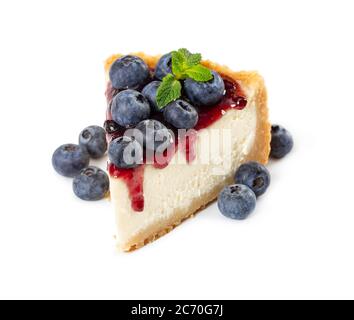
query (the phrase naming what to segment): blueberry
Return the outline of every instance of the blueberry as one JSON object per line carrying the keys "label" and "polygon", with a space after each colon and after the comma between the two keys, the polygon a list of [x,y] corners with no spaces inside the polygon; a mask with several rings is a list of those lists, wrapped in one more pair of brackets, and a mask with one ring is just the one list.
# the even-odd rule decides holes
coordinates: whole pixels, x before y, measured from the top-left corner
{"label": "blueberry", "polygon": [[154,81],[152,82],[151,82],[143,88],[142,93],[147,99],[149,102],[151,107],[157,112],[162,112],[163,110],[164,109],[160,109],[157,105],[156,99],[157,91],[161,83],[161,81]]}
{"label": "blueberry", "polygon": [[222,98],[224,94],[225,88],[224,82],[220,75],[216,72],[212,70],[213,79],[209,81],[205,82],[198,82],[193,80],[189,78],[184,81],[184,91],[186,95],[191,102],[193,104],[197,106],[211,106],[217,104]]}
{"label": "blueberry", "polygon": [[55,170],[61,175],[69,177],[73,177],[80,173],[82,169],[88,166],[90,158],[88,153],[86,149],[78,145],[72,144],[65,144],[56,149],[52,157],[52,164]]}
{"label": "blueberry", "polygon": [[75,177],[73,183],[73,190],[77,197],[83,200],[96,201],[104,198],[109,190],[109,179],[106,173],[102,170],[98,168],[93,166],[89,166],[81,171],[80,174]]}
{"label": "blueberry", "polygon": [[120,125],[126,128],[132,127],[138,124],[139,122],[148,118],[150,114],[150,106],[148,101],[140,92],[133,90],[128,89],[123,91],[119,93],[113,98],[111,107],[112,119]]}
{"label": "blueberry", "polygon": [[172,144],[173,140],[172,134],[167,128],[167,127],[160,122],[156,120],[144,120],[138,124],[135,128],[135,130],[139,130],[143,141],[139,141],[147,150],[156,151],[161,153],[165,150]]}
{"label": "blueberry", "polygon": [[255,209],[256,203],[256,197],[253,191],[248,187],[244,185],[240,184],[235,184],[224,188],[219,195],[217,203],[219,209],[223,215],[229,218],[240,220],[246,219],[251,212]]}
{"label": "blueberry", "polygon": [[143,163],[143,149],[139,142],[131,137],[127,136],[122,136],[112,141],[109,145],[108,152],[109,158],[112,163],[119,168],[127,169],[136,167]]}
{"label": "blueberry", "polygon": [[109,75],[113,88],[118,89],[138,89],[143,87],[148,81],[150,76],[150,72],[148,67],[146,63],[140,58],[136,56],[127,55],[120,58],[115,61],[110,68]]}
{"label": "blueberry", "polygon": [[95,159],[102,157],[105,153],[107,149],[106,133],[104,129],[102,127],[96,126],[90,126],[86,128],[80,133],[79,139],[79,143],[81,146],[86,148],[90,156]]}
{"label": "blueberry", "polygon": [[292,150],[294,142],[292,137],[289,131],[288,131],[283,127],[279,125],[272,125],[271,134],[272,135],[271,142],[271,149],[270,156],[273,158],[279,159],[284,157],[286,155]]}
{"label": "blueberry", "polygon": [[162,80],[167,74],[172,73],[172,57],[171,53],[167,53],[161,57],[157,63],[155,70],[155,77],[160,80]]}
{"label": "blueberry", "polygon": [[198,113],[192,105],[185,101],[179,99],[167,105],[164,109],[164,119],[175,127],[181,129],[188,129],[192,128],[197,124],[198,120]]}
{"label": "blueberry", "polygon": [[265,166],[259,163],[255,162],[247,162],[240,166],[236,172],[235,177],[235,183],[242,184],[246,185],[254,192],[257,197],[265,193],[270,184],[270,176],[269,172]]}
{"label": "blueberry", "polygon": [[104,128],[107,134],[112,134],[122,130],[124,129],[115,122],[116,121],[110,120],[106,120],[104,123]]}

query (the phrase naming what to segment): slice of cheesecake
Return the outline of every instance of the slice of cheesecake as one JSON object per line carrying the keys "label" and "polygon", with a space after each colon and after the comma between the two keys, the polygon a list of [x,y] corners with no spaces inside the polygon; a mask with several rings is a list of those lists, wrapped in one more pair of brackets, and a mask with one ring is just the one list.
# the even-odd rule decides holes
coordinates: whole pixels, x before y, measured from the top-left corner
{"label": "slice of cheesecake", "polygon": [[[250,160],[262,163],[267,163],[270,150],[270,125],[268,121],[267,94],[262,77],[255,72],[235,72],[224,66],[219,65],[209,61],[202,61],[204,66],[219,73],[225,81],[226,92],[224,101],[215,106],[210,107],[204,110],[200,108],[199,121],[195,128],[197,134],[190,136],[188,144],[180,143],[167,164],[161,167],[151,164],[145,164],[131,170],[119,170],[113,166],[109,166],[111,200],[116,214],[118,246],[125,251],[129,251],[139,248],[169,232],[185,220],[214,200],[223,187],[232,183],[235,171],[243,163]],[[109,103],[114,93],[109,80],[109,72],[111,64],[121,55],[114,55],[107,60],[105,66],[107,78],[107,97]],[[159,56],[149,56],[142,53],[134,54],[144,60],[151,70],[155,69]],[[232,101],[228,98],[234,98],[238,97]]]}

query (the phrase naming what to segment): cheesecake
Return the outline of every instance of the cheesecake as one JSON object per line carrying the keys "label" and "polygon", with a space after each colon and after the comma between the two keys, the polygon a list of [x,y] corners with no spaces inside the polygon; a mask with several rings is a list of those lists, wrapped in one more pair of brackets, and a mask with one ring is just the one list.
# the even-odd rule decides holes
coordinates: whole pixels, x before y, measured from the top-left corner
{"label": "cheesecake", "polygon": [[[164,235],[216,199],[220,191],[227,185],[232,183],[235,172],[240,165],[248,161],[256,161],[263,164],[267,163],[270,151],[271,130],[268,119],[267,94],[263,79],[257,72],[235,72],[225,66],[209,61],[201,61],[202,66],[220,75],[224,84],[223,96],[217,103],[206,106],[197,106],[198,117],[191,131],[181,135],[172,126],[166,125],[175,134],[172,152],[161,162],[147,161],[133,168],[120,168],[109,160],[108,169],[110,180],[110,196],[116,219],[118,247],[124,251],[131,251],[140,248]],[[106,79],[107,121],[112,123],[112,101],[121,90],[113,85],[110,72],[113,65],[122,55],[116,54],[108,58],[105,63]],[[132,54],[143,60],[149,69],[149,77],[152,77],[162,56],[152,56],[141,53]],[[124,134],[121,127],[112,125],[107,135],[108,143]],[[161,114],[157,112],[149,114],[151,118],[155,118],[163,122]]]}

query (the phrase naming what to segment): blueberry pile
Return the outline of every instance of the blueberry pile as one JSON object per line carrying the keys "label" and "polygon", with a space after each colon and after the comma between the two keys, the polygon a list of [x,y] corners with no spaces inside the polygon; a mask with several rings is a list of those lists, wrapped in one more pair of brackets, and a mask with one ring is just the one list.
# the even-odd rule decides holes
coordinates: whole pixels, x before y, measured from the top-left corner
{"label": "blueberry pile", "polygon": [[[134,129],[141,131],[142,138],[138,139],[131,135],[127,138],[120,138],[113,140],[108,148],[109,160],[121,169],[133,168],[139,165],[139,158],[142,151],[141,147],[161,153],[173,142],[169,131],[163,122],[173,129],[190,129],[196,126],[199,116],[196,108],[217,104],[223,97],[225,90],[224,81],[218,73],[212,71],[213,78],[209,81],[203,82],[198,82],[192,79],[186,79],[182,84],[182,96],[160,109],[157,103],[157,92],[165,76],[172,73],[172,56],[170,52],[159,59],[153,74],[145,63],[140,57],[130,55],[119,58],[112,64],[109,74],[110,80],[114,89],[118,90],[118,94],[113,97],[110,108],[112,118],[107,129],[115,128]],[[141,146],[136,145],[137,140]]]}
{"label": "blueberry pile", "polygon": [[[235,184],[224,188],[219,195],[217,204],[220,211],[224,216],[238,220],[246,219],[256,206],[256,198],[265,193],[269,186],[271,181],[269,172],[265,166],[256,162],[248,162],[241,165],[236,172],[234,178]],[[280,159],[290,152],[293,147],[293,140],[291,134],[284,128],[278,125],[273,125],[271,132],[271,151],[270,156],[275,159]]]}
{"label": "blueberry pile", "polygon": [[89,126],[82,131],[79,136],[79,144],[65,144],[56,149],[52,157],[52,164],[55,170],[61,175],[74,178],[73,185],[73,191],[80,199],[87,200],[99,200],[105,197],[109,190],[109,179],[106,173],[102,170],[93,166],[89,166],[90,158],[96,159],[104,156],[107,150],[106,133],[104,129],[98,126]]}

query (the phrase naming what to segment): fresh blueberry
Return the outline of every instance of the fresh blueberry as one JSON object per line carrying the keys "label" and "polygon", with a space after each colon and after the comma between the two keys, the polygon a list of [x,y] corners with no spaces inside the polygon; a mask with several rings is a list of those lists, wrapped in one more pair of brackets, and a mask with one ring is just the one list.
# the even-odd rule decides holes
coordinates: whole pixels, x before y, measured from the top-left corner
{"label": "fresh blueberry", "polygon": [[249,187],[254,192],[257,197],[265,193],[270,184],[270,176],[269,172],[265,166],[259,163],[255,162],[248,162],[241,165],[236,172],[235,177],[235,183],[239,184],[243,184]]}
{"label": "fresh blueberry", "polygon": [[120,58],[115,61],[110,68],[109,75],[113,88],[118,89],[138,89],[143,87],[149,79],[150,75],[149,69],[146,63],[140,58],[136,56],[127,55]]}
{"label": "fresh blueberry", "polygon": [[148,101],[140,92],[133,90],[128,89],[120,92],[113,98],[111,107],[112,119],[116,122],[121,126],[127,128],[132,127],[138,124],[139,122],[148,118],[150,114],[150,106]]}
{"label": "fresh blueberry", "polygon": [[137,167],[139,165],[143,163],[143,149],[140,143],[131,137],[127,136],[122,136],[112,141],[109,145],[108,152],[109,159],[112,163],[119,168],[125,169]]}
{"label": "fresh blueberry", "polygon": [[219,195],[217,203],[219,209],[223,215],[229,218],[240,220],[246,219],[251,212],[255,209],[256,203],[256,197],[253,191],[248,187],[244,185],[240,184],[235,184],[224,188]]}
{"label": "fresh blueberry", "polygon": [[161,153],[169,147],[173,143],[173,138],[171,132],[160,122],[156,120],[144,120],[138,124],[135,128],[135,130],[139,130],[142,140],[141,142],[138,136],[137,140],[148,150],[157,151]]}
{"label": "fresh blueberry", "polygon": [[61,175],[69,177],[73,177],[80,173],[82,169],[88,166],[90,158],[86,148],[73,144],[65,144],[56,149],[52,157],[52,164],[55,170]]}
{"label": "fresh blueberry", "polygon": [[186,95],[191,102],[193,104],[197,106],[211,106],[217,104],[222,98],[224,94],[225,88],[224,82],[220,75],[216,72],[212,70],[213,79],[209,81],[205,82],[198,82],[194,80],[189,78],[184,81],[184,91]]}
{"label": "fresh blueberry", "polygon": [[161,83],[161,81],[154,81],[152,82],[151,82],[143,88],[142,93],[147,99],[149,102],[151,106],[157,112],[162,112],[163,110],[158,107],[156,99],[157,91]]}
{"label": "fresh blueberry", "polygon": [[88,152],[91,157],[95,159],[102,157],[105,153],[107,149],[106,133],[104,129],[102,127],[96,126],[90,126],[86,128],[80,133],[79,140],[79,144],[87,149]]}
{"label": "fresh blueberry", "polygon": [[89,166],[81,171],[80,174],[75,177],[73,183],[73,190],[77,197],[83,200],[94,201],[102,199],[105,197],[109,190],[109,179],[106,173],[102,170],[98,168],[93,166]]}
{"label": "fresh blueberry", "polygon": [[196,109],[192,105],[185,101],[181,99],[174,101],[167,105],[164,109],[164,119],[175,127],[181,129],[189,129],[194,127],[197,123],[199,118]]}
{"label": "fresh blueberry", "polygon": [[292,150],[294,142],[292,137],[289,131],[288,131],[283,127],[279,125],[272,125],[271,134],[272,135],[271,142],[271,149],[270,156],[273,158],[279,159],[284,157],[286,155]]}
{"label": "fresh blueberry", "polygon": [[113,134],[119,131],[121,131],[125,128],[123,128],[116,123],[115,121],[111,120],[106,120],[104,123],[104,128],[107,134]]}
{"label": "fresh blueberry", "polygon": [[155,77],[160,80],[162,80],[167,74],[172,73],[172,57],[171,53],[167,53],[161,57],[157,63],[155,70]]}

